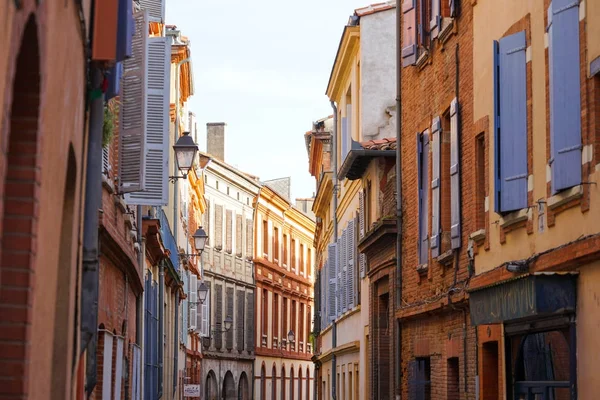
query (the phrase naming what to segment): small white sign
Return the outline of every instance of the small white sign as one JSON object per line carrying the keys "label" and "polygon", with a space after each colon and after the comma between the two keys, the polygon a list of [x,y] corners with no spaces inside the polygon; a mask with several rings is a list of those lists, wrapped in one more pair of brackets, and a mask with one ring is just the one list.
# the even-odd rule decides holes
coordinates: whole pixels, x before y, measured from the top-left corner
{"label": "small white sign", "polygon": [[185,384],[184,387],[184,397],[200,397],[200,385],[198,384]]}

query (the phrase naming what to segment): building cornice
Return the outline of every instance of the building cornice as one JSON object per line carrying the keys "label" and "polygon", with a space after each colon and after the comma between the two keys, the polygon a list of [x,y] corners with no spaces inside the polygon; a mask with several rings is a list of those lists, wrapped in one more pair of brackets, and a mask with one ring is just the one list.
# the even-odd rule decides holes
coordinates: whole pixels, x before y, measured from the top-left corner
{"label": "building cornice", "polygon": [[345,26],[338,49],[328,84],[326,94],[329,99],[339,102],[342,92],[344,82],[351,69],[353,59],[358,53],[360,45],[360,26]]}

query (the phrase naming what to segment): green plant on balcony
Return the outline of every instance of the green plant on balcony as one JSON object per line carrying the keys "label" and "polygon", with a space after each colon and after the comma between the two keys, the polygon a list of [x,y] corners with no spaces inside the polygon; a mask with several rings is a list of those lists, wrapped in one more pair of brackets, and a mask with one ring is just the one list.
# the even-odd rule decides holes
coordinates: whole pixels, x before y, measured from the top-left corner
{"label": "green plant on balcony", "polygon": [[118,103],[111,101],[109,101],[104,108],[103,133],[102,139],[102,143],[103,147],[108,146],[111,142],[114,136],[115,126],[117,122],[118,107]]}

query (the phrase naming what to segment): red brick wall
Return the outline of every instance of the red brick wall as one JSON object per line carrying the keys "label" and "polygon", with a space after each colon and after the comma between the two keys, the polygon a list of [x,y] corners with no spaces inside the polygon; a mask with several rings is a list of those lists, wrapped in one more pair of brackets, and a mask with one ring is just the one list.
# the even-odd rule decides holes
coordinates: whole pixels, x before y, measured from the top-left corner
{"label": "red brick wall", "polygon": [[[0,47],[0,182],[0,228],[2,238],[0,268],[0,318],[4,325],[0,335],[0,394],[5,398],[47,399],[50,391],[57,398],[70,395],[79,357],[72,352],[78,347],[78,330],[76,324],[76,295],[79,213],[83,165],[84,113],[84,92],[80,89],[85,79],[85,60],[76,2],[55,7],[49,3],[37,4],[36,0],[23,0],[21,9],[15,9],[14,2],[9,2],[0,7],[6,29]],[[73,219],[63,217],[66,209],[77,210]],[[65,230],[64,221],[71,221],[72,226]],[[68,164],[72,175],[67,186]]]}

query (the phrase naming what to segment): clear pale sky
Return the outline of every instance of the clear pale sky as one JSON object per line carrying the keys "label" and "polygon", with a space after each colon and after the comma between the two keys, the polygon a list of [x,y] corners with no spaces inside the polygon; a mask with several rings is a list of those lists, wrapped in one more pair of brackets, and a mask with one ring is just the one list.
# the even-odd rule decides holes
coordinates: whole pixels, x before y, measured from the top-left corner
{"label": "clear pale sky", "polygon": [[[324,93],[344,26],[355,9],[379,1],[351,0],[303,0],[297,1],[263,0],[167,0],[166,23],[176,25],[191,41],[195,86],[195,94],[189,102],[190,110],[196,113],[200,133],[206,132],[206,122],[226,122],[225,161],[241,170],[258,176],[263,180],[292,176],[292,198],[312,196],[316,189],[314,179],[308,174],[308,161],[303,134],[312,128],[312,122],[331,114],[331,107]],[[205,135],[201,135],[200,149],[206,150]]]}

